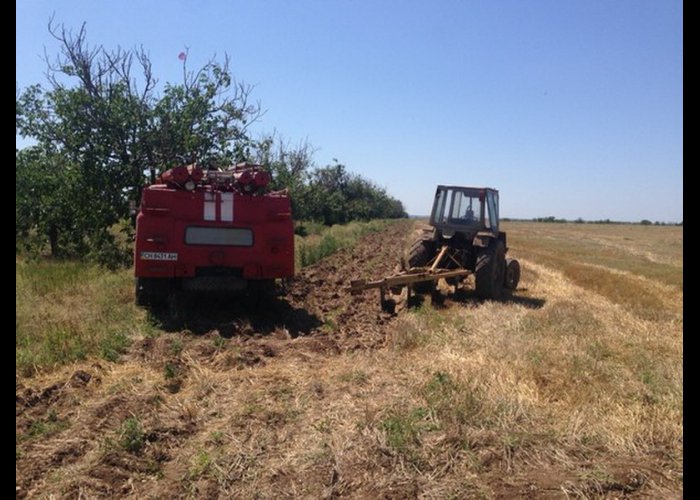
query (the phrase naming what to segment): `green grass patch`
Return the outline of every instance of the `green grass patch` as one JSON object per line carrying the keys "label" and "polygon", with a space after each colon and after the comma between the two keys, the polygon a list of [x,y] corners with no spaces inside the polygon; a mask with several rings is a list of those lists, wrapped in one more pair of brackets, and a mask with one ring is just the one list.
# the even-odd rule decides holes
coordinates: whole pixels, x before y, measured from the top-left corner
{"label": "green grass patch", "polygon": [[478,389],[457,381],[447,372],[436,371],[425,386],[423,390],[423,395],[430,409],[444,427],[462,431],[465,427],[477,424],[482,425],[486,423],[484,417],[485,406],[483,402],[483,397]]}
{"label": "green grass patch", "polygon": [[362,386],[367,385],[370,379],[370,376],[367,372],[360,369],[354,369],[347,372],[342,373],[338,378],[339,381],[353,385]]}
{"label": "green grass patch", "polygon": [[119,445],[125,450],[131,453],[138,453],[144,447],[146,442],[144,429],[140,421],[135,417],[129,417],[123,422],[119,432]]}
{"label": "green grass patch", "polygon": [[436,426],[428,409],[420,407],[409,409],[397,409],[390,411],[387,415],[381,422],[381,428],[385,432],[388,445],[400,453],[411,457],[421,447],[421,442],[420,438],[423,433],[436,429]]}
{"label": "green grass patch", "polygon": [[61,419],[54,410],[50,410],[45,418],[33,421],[25,433],[21,438],[21,440],[29,440],[35,438],[46,438],[59,433],[68,428],[70,425],[67,419]]}
{"label": "green grass patch", "polygon": [[109,361],[117,361],[130,345],[132,337],[136,334],[152,335],[156,327],[149,321],[145,310],[135,307],[133,297],[133,278],[131,270],[110,271],[87,263],[51,261],[29,261],[17,260],[16,265],[16,368],[19,374],[27,376],[37,371],[84,359],[89,356],[99,356]]}
{"label": "green grass patch", "polygon": [[192,458],[190,467],[188,471],[188,478],[196,478],[200,476],[204,475],[209,471],[212,466],[212,458],[207,450],[202,449]]}
{"label": "green grass patch", "polygon": [[307,229],[305,237],[295,235],[296,256],[298,269],[311,265],[342,249],[351,247],[361,238],[369,233],[379,231],[396,222],[396,220],[374,220],[365,222],[353,222],[342,225],[325,226],[318,224],[310,223],[304,224]]}
{"label": "green grass patch", "polygon": [[120,355],[126,352],[127,347],[130,345],[131,341],[124,332],[118,330],[108,334],[99,341],[100,354],[106,360],[114,362],[118,360]]}

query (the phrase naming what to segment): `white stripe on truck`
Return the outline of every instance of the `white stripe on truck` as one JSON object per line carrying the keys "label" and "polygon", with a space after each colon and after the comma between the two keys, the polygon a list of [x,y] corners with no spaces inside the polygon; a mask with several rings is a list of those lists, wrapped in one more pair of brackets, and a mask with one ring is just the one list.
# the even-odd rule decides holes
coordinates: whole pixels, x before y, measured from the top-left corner
{"label": "white stripe on truck", "polygon": [[229,192],[224,192],[220,194],[221,198],[221,221],[228,222],[233,222],[233,193]]}
{"label": "white stripe on truck", "polygon": [[207,221],[211,221],[216,220],[216,208],[215,193],[205,192],[204,195],[204,211],[203,220]]}

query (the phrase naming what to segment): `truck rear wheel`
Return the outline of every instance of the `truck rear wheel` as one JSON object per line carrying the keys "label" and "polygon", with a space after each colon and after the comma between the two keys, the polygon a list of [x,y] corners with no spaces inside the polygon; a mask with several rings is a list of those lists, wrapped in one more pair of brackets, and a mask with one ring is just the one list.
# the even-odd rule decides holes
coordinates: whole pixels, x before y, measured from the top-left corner
{"label": "truck rear wheel", "polygon": [[482,299],[492,299],[497,300],[502,297],[504,284],[506,267],[505,254],[505,247],[502,241],[496,240],[490,243],[488,247],[480,249],[478,253],[475,272],[476,290],[477,296]]}
{"label": "truck rear wheel", "polygon": [[276,289],[276,283],[274,279],[258,279],[254,280],[249,280],[247,284],[248,293],[252,295],[256,295],[261,297],[266,298],[274,296]]}
{"label": "truck rear wheel", "polygon": [[276,283],[274,279],[249,279],[247,285],[247,292],[246,297],[248,306],[254,309],[258,309],[270,304],[270,302],[275,295],[276,289]]}
{"label": "truck rear wheel", "polygon": [[135,278],[135,304],[138,306],[149,306],[150,301],[142,283],[140,278]]}
{"label": "truck rear wheel", "polygon": [[165,304],[171,287],[171,280],[158,278],[136,278],[135,283],[135,302],[137,306],[157,306]]}

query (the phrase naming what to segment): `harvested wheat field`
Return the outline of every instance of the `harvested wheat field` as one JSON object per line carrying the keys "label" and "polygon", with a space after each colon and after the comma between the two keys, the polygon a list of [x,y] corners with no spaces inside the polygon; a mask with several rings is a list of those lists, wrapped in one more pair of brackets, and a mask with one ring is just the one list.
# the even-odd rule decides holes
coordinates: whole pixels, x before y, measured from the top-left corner
{"label": "harvested wheat field", "polygon": [[[90,498],[97,497],[171,498],[622,498],[680,498],[683,493],[682,228],[630,225],[508,223],[509,254],[521,260],[522,276],[518,290],[506,302],[479,302],[469,289],[452,291],[442,307],[425,304],[391,315],[381,312],[376,291],[353,298],[342,289],[354,278],[375,278],[390,274],[418,224],[405,220],[363,237],[358,244],[303,269],[281,297],[255,307],[232,300],[191,302],[175,322],[133,307],[131,275],[126,271],[105,276],[95,272],[60,294],[41,289],[22,261],[17,264],[17,314],[18,344],[16,386],[16,497]],[[118,345],[104,344],[101,356],[77,355],[74,362],[40,364],[49,355],[38,351],[27,358],[24,332],[57,332],[62,328],[82,329],[87,342],[98,334],[83,326],[86,321],[102,321],[106,329],[118,329]],[[52,343],[69,350],[71,339],[55,333]],[[92,288],[99,281],[109,300]]]}

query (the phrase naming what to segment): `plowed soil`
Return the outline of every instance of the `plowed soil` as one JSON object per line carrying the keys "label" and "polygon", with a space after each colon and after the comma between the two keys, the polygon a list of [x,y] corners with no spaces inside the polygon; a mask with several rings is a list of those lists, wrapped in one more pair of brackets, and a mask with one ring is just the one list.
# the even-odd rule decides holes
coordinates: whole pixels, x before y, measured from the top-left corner
{"label": "plowed soil", "polygon": [[[285,358],[307,361],[317,356],[332,356],[348,351],[381,348],[387,341],[386,329],[393,319],[391,315],[381,312],[377,292],[354,297],[345,291],[351,280],[361,276],[370,278],[391,274],[413,226],[408,221],[390,226],[386,231],[368,235],[351,250],[342,250],[317,264],[306,268],[273,299],[252,300],[235,297],[220,299],[183,297],[178,318],[174,320],[164,311],[153,311],[168,334],[138,340],[116,368],[103,361],[75,370],[58,371],[56,377],[66,377],[44,387],[25,386],[26,380],[16,383],[16,436],[42,435],[19,450],[16,462],[16,497],[34,496],[54,492],[70,497],[90,496],[188,494],[176,484],[143,490],[139,477],[162,476],[164,467],[193,434],[207,432],[206,424],[182,415],[160,415],[159,422],[145,431],[145,446],[136,453],[128,453],[120,448],[121,423],[129,418],[144,415],[144,409],[162,405],[162,400],[179,393],[189,382],[193,370],[209,369],[223,372],[278,363]],[[165,381],[141,395],[133,386],[127,389],[120,384],[138,384],[156,374]],[[133,370],[135,381],[126,382],[130,377],[124,371]],[[204,496],[217,497],[215,487]]]}

